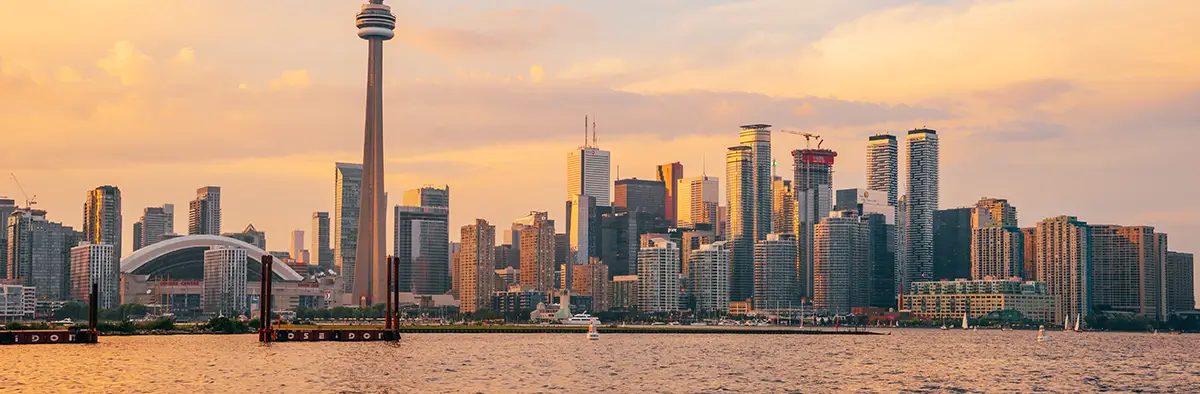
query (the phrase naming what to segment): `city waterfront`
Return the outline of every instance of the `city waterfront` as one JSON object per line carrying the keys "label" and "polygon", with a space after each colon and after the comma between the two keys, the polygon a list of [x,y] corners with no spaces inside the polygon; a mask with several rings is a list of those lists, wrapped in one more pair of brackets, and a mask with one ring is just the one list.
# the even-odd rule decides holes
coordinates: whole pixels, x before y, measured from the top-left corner
{"label": "city waterfront", "polygon": [[842,392],[846,391],[1069,392],[1115,391],[1192,392],[1200,383],[1199,336],[1138,333],[1050,333],[1047,342],[1035,342],[1036,332],[893,329],[888,336],[718,335],[653,335],[607,334],[598,341],[586,341],[582,334],[408,334],[398,343],[258,343],[253,335],[197,335],[106,337],[97,345],[8,346],[0,355],[0,363],[9,366],[0,373],[6,392],[270,392]]}

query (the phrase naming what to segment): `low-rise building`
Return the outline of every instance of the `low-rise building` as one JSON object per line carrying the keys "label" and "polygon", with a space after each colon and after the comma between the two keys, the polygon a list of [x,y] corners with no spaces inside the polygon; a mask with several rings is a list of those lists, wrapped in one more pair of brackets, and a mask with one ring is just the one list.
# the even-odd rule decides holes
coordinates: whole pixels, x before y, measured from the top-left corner
{"label": "low-rise building", "polygon": [[1024,318],[1036,321],[1049,322],[1053,321],[1055,310],[1054,297],[1048,294],[1046,284],[1042,282],[1021,282],[1019,278],[1003,279],[985,278],[981,280],[968,280],[913,282],[909,292],[903,295],[902,310],[907,310],[920,317],[931,319],[959,319],[965,314],[973,318],[979,318],[996,311],[1009,310],[1020,312]]}
{"label": "low-rise building", "polygon": [[21,284],[19,280],[14,280],[10,281],[4,280],[0,282],[0,321],[28,320],[35,318],[36,306],[36,289],[33,287],[27,287]]}

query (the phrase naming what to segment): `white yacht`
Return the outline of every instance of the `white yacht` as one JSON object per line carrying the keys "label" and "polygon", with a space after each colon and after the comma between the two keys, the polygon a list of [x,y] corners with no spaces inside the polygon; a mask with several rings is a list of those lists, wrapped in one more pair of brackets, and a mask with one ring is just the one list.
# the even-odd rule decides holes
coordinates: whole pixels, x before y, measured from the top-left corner
{"label": "white yacht", "polygon": [[586,313],[578,314],[573,316],[568,319],[563,319],[559,321],[563,324],[570,325],[582,325],[601,324],[599,319],[590,315]]}

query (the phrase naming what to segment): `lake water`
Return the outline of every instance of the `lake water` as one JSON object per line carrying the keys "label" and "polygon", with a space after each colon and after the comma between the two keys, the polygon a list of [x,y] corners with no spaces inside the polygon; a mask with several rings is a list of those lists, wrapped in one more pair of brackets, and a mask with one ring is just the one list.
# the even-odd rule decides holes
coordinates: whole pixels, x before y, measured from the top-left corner
{"label": "lake water", "polygon": [[257,343],[255,335],[102,337],[97,345],[33,345],[0,347],[0,392],[222,392],[394,392],[398,393],[465,392],[787,392],[902,391],[925,392],[1093,392],[1097,391],[1200,392],[1200,335],[1161,335],[1122,333],[1050,333],[1049,341],[1038,344],[1032,331],[899,330],[888,336],[727,335],[653,335],[607,334],[599,341],[585,341],[583,334],[407,334],[400,343]]}

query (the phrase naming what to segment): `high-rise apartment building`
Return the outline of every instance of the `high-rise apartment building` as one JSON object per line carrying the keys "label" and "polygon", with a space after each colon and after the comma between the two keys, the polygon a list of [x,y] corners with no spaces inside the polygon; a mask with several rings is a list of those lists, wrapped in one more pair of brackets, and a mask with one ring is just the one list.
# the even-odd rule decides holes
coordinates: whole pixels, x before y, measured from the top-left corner
{"label": "high-rise apartment building", "polygon": [[528,216],[514,220],[512,228],[515,233],[514,240],[514,252],[519,255],[520,278],[523,286],[540,291],[548,291],[556,288],[554,273],[555,269],[555,252],[556,240],[553,220],[549,220],[546,212],[531,212]]}
{"label": "high-rise apartment building", "polygon": [[834,212],[814,227],[813,282],[813,309],[826,311],[836,314],[850,314],[852,308],[868,306],[872,298],[872,289],[871,248],[869,223],[851,211]]}
{"label": "high-rise apartment building", "polygon": [[906,182],[906,207],[904,231],[905,251],[901,267],[902,275],[900,279],[905,288],[910,282],[926,280],[935,277],[934,258],[934,214],[939,208],[939,145],[937,131],[923,128],[911,130],[907,133]]}
{"label": "high-rise apartment building", "polygon": [[218,235],[222,234],[221,211],[221,189],[217,186],[207,186],[197,189],[197,198],[189,202],[189,212],[188,235]]}
{"label": "high-rise apartment building", "polygon": [[200,302],[204,314],[212,316],[222,315],[235,317],[242,314],[249,314],[247,294],[247,253],[246,249],[220,246],[210,248],[204,252],[204,262],[203,289]]}
{"label": "high-rise apartment building", "polygon": [[1169,251],[1166,254],[1165,281],[1163,290],[1167,313],[1193,310],[1196,306],[1194,292],[1195,287],[1194,276],[1194,254]]}
{"label": "high-rise apartment building", "polygon": [[611,200],[610,188],[612,184],[610,165],[610,152],[597,147],[585,144],[569,153],[567,159],[567,182],[566,199],[576,198],[580,195],[594,197],[596,206],[606,207],[610,206]]}
{"label": "high-rise apartment building", "polygon": [[683,231],[678,242],[681,249],[681,259],[682,265],[681,272],[686,278],[689,274],[690,254],[698,249],[703,245],[712,243],[717,240],[713,231],[705,230],[694,230],[690,231]]}
{"label": "high-rise apartment building", "polygon": [[742,125],[739,135],[739,145],[751,148],[752,175],[753,227],[753,238],[755,242],[766,239],[767,234],[771,233],[772,205],[771,191],[773,178],[771,169],[773,161],[771,157],[771,125],[761,124]]}
{"label": "high-rise apartment building", "polygon": [[1016,207],[1010,205],[1006,199],[990,198],[985,197],[979,200],[972,210],[971,217],[971,227],[974,228],[986,227],[995,225],[1002,226],[1018,226],[1017,213]]}
{"label": "high-rise apartment building", "polygon": [[334,252],[330,245],[331,236],[329,212],[314,212],[312,216],[312,233],[310,250],[313,257],[312,264],[317,266],[323,270],[334,270]]}
{"label": "high-rise apartment building", "polygon": [[815,249],[813,242],[813,227],[830,214],[835,197],[832,189],[833,179],[833,168],[837,153],[827,149],[803,149],[792,151],[794,162],[794,197],[797,203],[795,226],[794,232],[797,236],[798,246],[797,265],[798,269],[798,291],[804,299],[813,297],[813,253]]}
{"label": "high-rise apartment building", "polygon": [[661,181],[641,180],[633,178],[631,179],[622,179],[615,182],[615,193],[614,209],[619,210],[646,213],[658,218],[665,218],[666,210],[666,185]]}
{"label": "high-rise apartment building", "polygon": [[494,264],[495,228],[485,220],[477,218],[475,224],[461,227],[461,247],[459,265],[459,291],[460,309],[461,313],[471,313],[489,308],[493,289]]}
{"label": "high-rise apartment building", "polygon": [[18,208],[14,200],[5,198],[0,198],[0,279],[7,278],[8,262],[8,230],[7,228],[9,216]]}
{"label": "high-rise apartment building", "polygon": [[393,255],[399,259],[400,291],[424,295],[432,295],[443,294],[450,289],[450,275],[448,261],[450,262],[448,210],[438,207],[395,206],[394,248]]}
{"label": "high-rise apartment building", "polygon": [[896,243],[896,207],[887,203],[887,193],[882,191],[861,189],[839,189],[835,193],[834,211],[853,211],[868,225],[871,254],[870,279],[870,306],[887,308],[896,307],[896,296],[895,271],[897,262]]}
{"label": "high-rise apartment building", "polygon": [[20,280],[35,287],[38,300],[66,300],[69,296],[69,270],[70,248],[77,245],[83,236],[71,228],[47,220],[46,211],[24,208],[15,210],[8,218],[7,237],[8,267],[7,271],[8,279]]}
{"label": "high-rise apartment building", "polygon": [[402,198],[402,205],[412,207],[439,208],[449,210],[450,206],[450,193],[448,185],[427,185],[420,188],[405,191]]}
{"label": "high-rise apartment building", "polygon": [[108,244],[114,246],[115,259],[119,262],[122,255],[122,232],[121,195],[119,188],[107,185],[98,187],[88,192],[83,208],[84,214],[83,227],[84,241],[94,244]]}
{"label": "high-rise apartment building", "polygon": [[133,250],[137,250],[161,241],[169,234],[174,234],[174,223],[173,204],[165,204],[160,207],[146,207],[143,211],[143,215],[135,225],[134,244]]}
{"label": "high-rise apartment building", "polygon": [[731,274],[730,301],[747,301],[753,296],[754,262],[753,254],[754,244],[754,175],[753,150],[746,146],[729,147],[726,158],[727,180],[727,202],[729,206],[729,217],[725,239],[730,241],[731,259]]}
{"label": "high-rise apartment building", "polygon": [[697,249],[692,251],[689,255],[687,276],[692,296],[695,302],[695,309],[698,314],[713,313],[724,313],[728,311],[730,296],[730,264],[731,252],[727,247],[728,241],[718,241],[701,245]]}
{"label": "high-rise apartment building", "polygon": [[896,136],[888,134],[869,136],[866,158],[867,189],[879,191],[886,193],[886,204],[893,207],[897,206],[899,197],[898,176],[898,148]]}
{"label": "high-rise apartment building", "polygon": [[1037,276],[1036,267],[1036,262],[1037,250],[1039,243],[1036,238],[1036,227],[1020,228],[1023,236],[1023,279],[1030,281],[1043,281]]}
{"label": "high-rise apartment building", "polygon": [[652,313],[657,312],[672,312],[680,309],[679,292],[680,258],[679,249],[676,243],[663,238],[655,238],[649,242],[649,246],[640,248],[637,280],[638,286],[639,310]]}
{"label": "high-rise apartment building", "polygon": [[572,287],[573,295],[586,296],[591,298],[591,303],[588,307],[591,312],[603,312],[609,309],[610,296],[608,286],[609,271],[606,264],[596,261],[574,267],[573,274]]}
{"label": "high-rise apartment building", "polygon": [[970,258],[971,278],[975,280],[982,280],[989,277],[1000,278],[1025,277],[1024,268],[1024,235],[1020,228],[1011,226],[988,225],[990,226],[971,229],[971,235]]}
{"label": "high-rise apartment building", "polygon": [[1165,308],[1162,302],[1162,276],[1165,263],[1167,248],[1166,234],[1156,233],[1153,227],[1144,226],[1092,225],[1090,246],[1091,264],[1091,292],[1090,303],[1093,307],[1133,313],[1161,321],[1165,316]]}
{"label": "high-rise apartment building", "polygon": [[908,223],[907,218],[908,211],[907,206],[907,195],[902,195],[897,199],[896,212],[896,263],[894,271],[895,285],[894,294],[901,294],[907,289],[904,278],[907,273],[907,226]]}
{"label": "high-rise apartment building", "polygon": [[680,191],[677,189],[678,181],[683,178],[683,166],[678,162],[668,164],[658,165],[656,169],[656,179],[664,183],[665,189],[665,219],[669,221],[672,226],[677,226],[677,211],[678,207],[677,202],[677,196]]}
{"label": "high-rise apartment building", "polygon": [[794,193],[791,180],[786,180],[776,176],[772,184],[773,213],[772,216],[772,233],[794,233],[795,229],[795,218],[796,205]]}
{"label": "high-rise apartment building", "polygon": [[622,275],[613,277],[610,283],[611,291],[611,296],[610,309],[616,309],[626,311],[636,308],[639,300],[638,289],[638,275]]}
{"label": "high-rise apartment building", "polygon": [[676,188],[677,197],[676,222],[678,228],[701,228],[705,225],[715,226],[717,221],[717,211],[719,203],[719,178],[703,175],[697,177],[680,179],[677,183]]}
{"label": "high-rise apartment building", "polygon": [[756,242],[754,260],[754,287],[753,302],[755,310],[789,310],[799,307],[799,298],[796,286],[797,281],[795,264],[797,243],[794,234],[769,234],[766,239]]}
{"label": "high-rise apartment building", "polygon": [[359,220],[361,200],[360,196],[363,172],[361,164],[349,163],[335,163],[335,203],[332,235],[334,259],[334,270],[339,272],[343,281],[345,291],[352,291],[355,278],[355,262],[357,250]]}
{"label": "high-rise apartment building", "polygon": [[305,241],[305,232],[302,230],[293,230],[291,233],[289,253],[295,261],[308,263],[308,261],[303,260],[302,257],[306,249],[304,249]]}
{"label": "high-rise apartment building", "polygon": [[933,254],[931,278],[940,280],[945,279],[951,280],[971,277],[971,245],[972,229],[971,224],[972,208],[952,208],[954,209],[935,210],[933,214]]}
{"label": "high-rise apartment building", "polygon": [[1047,284],[1047,293],[1055,297],[1055,312],[1053,322],[1063,321],[1069,317],[1073,320],[1089,315],[1092,295],[1091,226],[1071,216],[1060,216],[1046,219],[1036,224],[1036,254],[1035,276]]}
{"label": "high-rise apartment building", "polygon": [[100,308],[112,309],[120,306],[120,280],[119,263],[115,258],[115,246],[110,244],[92,244],[84,242],[79,245],[70,249],[70,266],[69,271],[70,291],[69,295],[70,299],[80,301],[87,301],[89,297],[92,283],[98,285],[99,298],[98,303]]}

